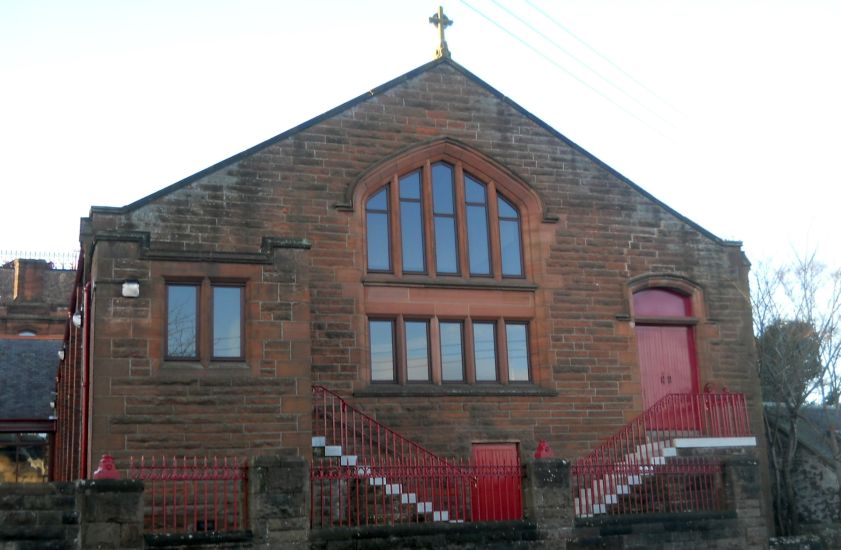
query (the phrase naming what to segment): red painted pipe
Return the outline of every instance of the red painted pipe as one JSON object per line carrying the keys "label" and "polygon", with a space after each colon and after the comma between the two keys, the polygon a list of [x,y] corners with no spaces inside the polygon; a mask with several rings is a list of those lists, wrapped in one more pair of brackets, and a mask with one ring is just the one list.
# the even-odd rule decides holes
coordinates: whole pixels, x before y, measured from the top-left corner
{"label": "red painted pipe", "polygon": [[82,391],[81,418],[82,429],[80,451],[80,479],[87,479],[88,463],[90,449],[88,448],[89,426],[88,414],[90,394],[89,390],[90,386],[89,382],[90,376],[90,331],[92,314],[91,309],[92,298],[91,294],[92,286],[91,282],[86,282],[84,289],[83,336],[83,358]]}

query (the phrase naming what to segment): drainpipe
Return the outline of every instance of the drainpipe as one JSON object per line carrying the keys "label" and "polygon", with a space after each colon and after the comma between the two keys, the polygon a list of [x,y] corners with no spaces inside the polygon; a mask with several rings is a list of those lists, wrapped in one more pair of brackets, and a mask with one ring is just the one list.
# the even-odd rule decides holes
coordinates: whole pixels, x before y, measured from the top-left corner
{"label": "drainpipe", "polygon": [[89,451],[88,447],[89,425],[89,417],[88,417],[90,394],[90,365],[91,359],[90,346],[91,338],[90,331],[92,316],[91,304],[92,300],[92,286],[91,282],[87,282],[84,289],[83,341],[83,361],[82,392],[82,409],[81,413],[82,427],[82,435],[80,449],[80,479],[87,479]]}

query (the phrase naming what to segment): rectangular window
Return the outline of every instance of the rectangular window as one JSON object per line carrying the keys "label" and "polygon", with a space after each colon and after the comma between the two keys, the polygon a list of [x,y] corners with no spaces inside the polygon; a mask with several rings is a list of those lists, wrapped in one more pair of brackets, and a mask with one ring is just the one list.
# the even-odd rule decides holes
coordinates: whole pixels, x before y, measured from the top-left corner
{"label": "rectangular window", "polygon": [[446,382],[464,382],[464,377],[463,325],[459,322],[445,322],[441,321],[439,325],[441,354],[442,380]]}
{"label": "rectangular window", "polygon": [[421,203],[420,172],[415,171],[399,179],[400,217],[402,248],[403,272],[424,273],[425,269],[423,229],[423,219]]}
{"label": "rectangular window", "polygon": [[425,321],[406,321],[404,326],[405,330],[407,378],[408,381],[421,381],[428,382],[430,378],[428,323]]}
{"label": "rectangular window", "polygon": [[239,286],[212,286],[212,295],[213,320],[212,329],[212,358],[217,359],[243,359],[243,325],[242,320],[243,298],[243,288]]}
{"label": "rectangular window", "polygon": [[528,342],[527,333],[527,325],[523,323],[506,323],[506,338],[508,362],[508,380],[514,382],[529,382]]}
{"label": "rectangular window", "polygon": [[[506,383],[529,382],[531,378],[528,339],[528,321],[499,322],[501,321],[440,320],[436,323],[428,320],[406,319],[398,317],[391,319],[369,319],[371,378],[372,382],[411,383],[444,383],[489,382]],[[440,370],[433,371],[433,357],[440,358]],[[472,338],[464,338],[466,329]],[[500,348],[508,351],[500,356]]]}
{"label": "rectangular window", "polygon": [[495,323],[491,322],[474,322],[473,326],[474,356],[476,380],[480,382],[497,380],[496,344],[495,339]]}
{"label": "rectangular window", "polygon": [[169,284],[167,288],[167,338],[166,357],[173,359],[198,359],[198,302],[199,286],[195,284]]}
{"label": "rectangular window", "polygon": [[369,326],[372,381],[387,381],[392,382],[396,381],[395,370],[394,337],[394,322],[390,320],[369,320]]}
{"label": "rectangular window", "polygon": [[45,433],[0,433],[0,483],[42,483],[48,481],[50,452],[49,445],[49,434]]}

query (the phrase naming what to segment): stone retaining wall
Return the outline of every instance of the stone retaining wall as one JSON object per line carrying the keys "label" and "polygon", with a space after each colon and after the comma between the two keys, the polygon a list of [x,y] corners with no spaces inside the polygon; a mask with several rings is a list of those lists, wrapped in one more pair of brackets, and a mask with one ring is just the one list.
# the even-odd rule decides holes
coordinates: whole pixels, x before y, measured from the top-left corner
{"label": "stone retaining wall", "polygon": [[575,549],[594,548],[621,548],[682,549],[767,548],[768,538],[760,508],[759,463],[748,452],[725,458],[723,482],[728,511],[714,514],[674,514],[635,517],[605,516],[584,521],[574,518],[569,462],[559,459],[537,460],[524,465],[524,519],[520,521],[464,524],[423,523],[407,525],[309,530],[309,462],[298,457],[260,457],[253,459],[250,470],[248,504],[250,530],[222,535],[155,535],[143,533],[142,502],[143,486],[141,482],[100,480],[32,485],[0,484],[0,550],[155,547],[180,548],[272,548],[328,550],[376,548],[402,549],[419,548],[473,549],[482,547]]}

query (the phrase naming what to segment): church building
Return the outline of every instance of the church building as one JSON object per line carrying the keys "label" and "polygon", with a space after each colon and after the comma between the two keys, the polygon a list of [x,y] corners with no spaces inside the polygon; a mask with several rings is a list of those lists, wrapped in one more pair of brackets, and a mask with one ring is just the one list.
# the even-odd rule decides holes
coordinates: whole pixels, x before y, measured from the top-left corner
{"label": "church building", "polygon": [[[749,264],[738,242],[723,240],[677,212],[452,60],[443,41],[438,58],[298,126],[124,207],[93,206],[81,229],[82,254],[76,310],[82,317],[72,356],[81,383],[59,397],[77,404],[80,416],[65,424],[56,477],[89,478],[102,454],[110,454],[121,469],[138,456],[295,456],[319,463],[312,455],[329,456],[336,423],[349,422],[350,409],[433,455],[485,461],[491,456],[519,464],[545,452],[573,461],[587,456],[640,417],[685,434],[738,401],[737,413],[723,412],[712,435],[753,435],[763,449],[760,389],[755,368],[748,280]],[[589,488],[575,498],[578,516],[599,514],[614,501]],[[684,399],[659,416],[646,411],[663,409],[676,394]],[[342,464],[353,464],[341,450]]]}

